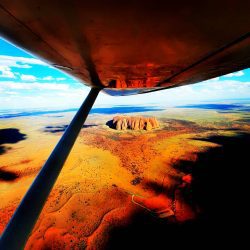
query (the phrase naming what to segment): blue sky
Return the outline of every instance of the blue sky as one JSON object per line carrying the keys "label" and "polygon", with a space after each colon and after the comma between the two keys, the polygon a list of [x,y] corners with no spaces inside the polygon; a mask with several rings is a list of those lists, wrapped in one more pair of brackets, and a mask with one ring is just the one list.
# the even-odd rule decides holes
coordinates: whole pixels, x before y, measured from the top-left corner
{"label": "blue sky", "polygon": [[[0,109],[35,108],[65,108],[78,107],[90,89],[75,79],[48,65],[40,60],[0,38]],[[114,97],[101,93],[97,100],[96,105],[107,105],[154,104],[173,106],[183,104],[206,102],[226,102],[231,99],[241,99],[250,98],[250,69],[237,72],[196,84],[176,88],[152,93],[127,97]]]}

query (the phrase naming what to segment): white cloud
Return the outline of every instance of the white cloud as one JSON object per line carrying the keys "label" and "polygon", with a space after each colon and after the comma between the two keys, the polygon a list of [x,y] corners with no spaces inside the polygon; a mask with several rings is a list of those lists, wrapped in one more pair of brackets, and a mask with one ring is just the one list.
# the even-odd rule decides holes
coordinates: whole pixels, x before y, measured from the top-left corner
{"label": "white cloud", "polygon": [[[5,89],[5,91],[0,91],[0,110],[8,108],[8,109],[23,108],[56,108],[60,109],[72,107],[79,107],[83,101],[86,97],[87,93],[89,92],[89,88],[83,86],[82,88],[76,89],[71,88],[67,85],[63,84],[51,83],[49,84],[45,83],[41,84],[35,83],[26,83],[26,86],[24,86],[20,83],[14,84],[13,82],[5,83],[6,90],[8,88],[8,90],[7,94]],[[25,87],[24,91],[19,90],[23,87]],[[18,99],[15,93],[15,92],[18,93]],[[12,90],[7,87],[12,86]]]}
{"label": "white cloud", "polygon": [[[235,80],[221,80],[215,81],[210,80],[199,83],[190,86],[192,89],[192,93],[189,93],[190,97],[195,101],[200,100],[198,101],[217,99],[223,99],[244,98],[249,98],[250,96],[250,82],[243,82]],[[175,88],[177,89],[172,89],[177,91],[181,88]],[[185,96],[186,100],[189,97]]]}
{"label": "white cloud", "polygon": [[230,73],[226,75],[223,76],[225,77],[239,77],[244,75],[244,72],[242,71],[237,71],[239,72]]}
{"label": "white cloud", "polygon": [[[30,83],[26,82],[18,82],[6,81],[0,83],[2,88],[7,89],[26,90],[50,90],[65,91],[69,90],[69,85],[65,84],[49,83],[44,83],[34,82]],[[36,98],[35,95],[34,98]]]}
{"label": "white cloud", "polygon": [[37,78],[33,75],[25,75],[23,74],[20,76],[21,80],[26,81],[32,81],[32,82],[36,81]]}
{"label": "white cloud", "polygon": [[215,81],[213,82],[209,80],[201,83],[199,83],[199,85],[204,87],[205,86],[210,89],[224,89],[226,91],[231,88],[235,89],[248,88],[250,87],[250,82],[243,82],[235,80],[227,80]]}
{"label": "white cloud", "polygon": [[5,91],[4,94],[11,95],[19,95],[19,93],[14,91]]}
{"label": "white cloud", "polygon": [[0,65],[0,77],[5,78],[15,78],[15,76],[13,72],[12,72],[10,67],[6,66]]}
{"label": "white cloud", "polygon": [[40,78],[38,78],[32,75],[21,75],[21,80],[26,81],[35,81],[39,79],[39,80],[48,81],[62,81],[66,79],[67,78],[60,77],[56,78],[52,76],[48,76]]}
{"label": "white cloud", "polygon": [[[150,104],[168,106],[173,106],[198,103],[203,102],[239,98],[250,98],[250,81],[244,82],[229,79],[225,80],[212,79],[207,81],[191,85],[184,86],[141,95],[115,97],[100,93],[96,101],[96,105],[112,105],[131,104],[135,105],[146,104]],[[79,85],[79,88],[74,88],[68,84],[52,82],[47,83],[33,82],[24,82],[4,81],[0,83],[0,108],[19,107],[43,107],[77,107],[81,104],[88,92],[89,88]],[[18,98],[16,98],[15,93],[18,93]]]}
{"label": "white cloud", "polygon": [[51,76],[48,76],[41,78],[42,80],[49,81],[54,81],[52,80],[58,81],[62,81],[66,79],[67,78],[61,77],[59,77],[55,78]]}
{"label": "white cloud", "polygon": [[43,77],[42,80],[51,81],[54,79],[52,76],[45,76],[47,77]]}
{"label": "white cloud", "polygon": [[31,65],[39,65],[48,66],[46,63],[38,59],[34,58],[19,57],[15,56],[0,55],[0,66],[4,66],[20,68],[31,68],[30,64]]}
{"label": "white cloud", "polygon": [[[29,68],[33,67],[30,65],[40,65],[47,66],[47,64],[38,59],[32,58],[21,57],[4,55],[0,55],[0,77],[3,78],[16,78],[14,74],[18,75],[19,73],[17,72],[13,72],[12,68]],[[21,75],[21,79],[25,81],[34,81],[36,80],[35,76],[27,75]]]}

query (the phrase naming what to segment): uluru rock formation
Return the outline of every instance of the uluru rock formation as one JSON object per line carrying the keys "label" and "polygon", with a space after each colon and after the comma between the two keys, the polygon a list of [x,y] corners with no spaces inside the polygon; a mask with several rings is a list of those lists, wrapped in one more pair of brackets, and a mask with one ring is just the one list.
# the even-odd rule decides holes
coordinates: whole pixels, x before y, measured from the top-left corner
{"label": "uluru rock formation", "polygon": [[118,130],[124,130],[128,129],[135,130],[151,130],[159,127],[159,123],[155,117],[150,117],[132,116],[117,116],[113,118],[113,120],[107,123],[110,127],[115,129]]}

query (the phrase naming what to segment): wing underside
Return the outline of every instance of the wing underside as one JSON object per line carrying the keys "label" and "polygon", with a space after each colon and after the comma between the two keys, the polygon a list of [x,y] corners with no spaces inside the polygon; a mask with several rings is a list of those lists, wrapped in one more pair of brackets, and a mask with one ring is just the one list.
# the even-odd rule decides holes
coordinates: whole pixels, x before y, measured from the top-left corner
{"label": "wing underside", "polygon": [[124,1],[106,0],[78,1],[56,0],[52,1],[44,0],[26,0],[18,1],[0,0],[0,35],[52,65],[73,76],[86,85],[103,88],[106,93],[113,95],[128,95],[155,91],[194,83],[250,67],[250,17],[249,13],[250,1],[191,1],[180,3],[160,0],[152,1]]}

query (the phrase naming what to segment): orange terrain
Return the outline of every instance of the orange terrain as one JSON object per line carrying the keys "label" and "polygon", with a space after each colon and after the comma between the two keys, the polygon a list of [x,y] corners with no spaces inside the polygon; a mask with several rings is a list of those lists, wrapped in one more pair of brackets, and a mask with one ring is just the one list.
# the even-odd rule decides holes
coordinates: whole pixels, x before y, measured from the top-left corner
{"label": "orange terrain", "polygon": [[[236,115],[220,114],[215,114],[209,111],[213,119],[204,124],[199,122],[200,118],[192,119],[187,115],[187,119],[180,119],[177,113],[177,119],[170,119],[171,114],[158,115],[159,128],[147,131],[117,130],[108,127],[105,123],[112,116],[105,116],[91,115],[81,133],[52,191],[29,239],[25,249],[117,249],[116,241],[122,240],[121,235],[126,235],[132,239],[137,229],[141,231],[151,228],[154,232],[162,230],[167,225],[180,225],[197,220],[205,214],[207,208],[199,192],[206,190],[199,182],[203,175],[199,171],[207,170],[196,166],[200,159],[209,152],[216,152],[222,148],[225,140],[221,142],[210,138],[236,138],[237,133],[226,128],[228,122],[239,119]],[[0,231],[1,233],[34,178],[63,132],[63,125],[71,115],[67,115],[63,118],[59,119],[55,117],[21,118],[1,123],[0,129],[14,127],[19,129],[21,133],[27,135],[25,139],[14,144],[5,144],[5,152],[1,154],[0,179]],[[235,122],[234,127],[239,129],[247,135],[249,131],[249,125]],[[127,244],[120,241],[120,249]]]}

